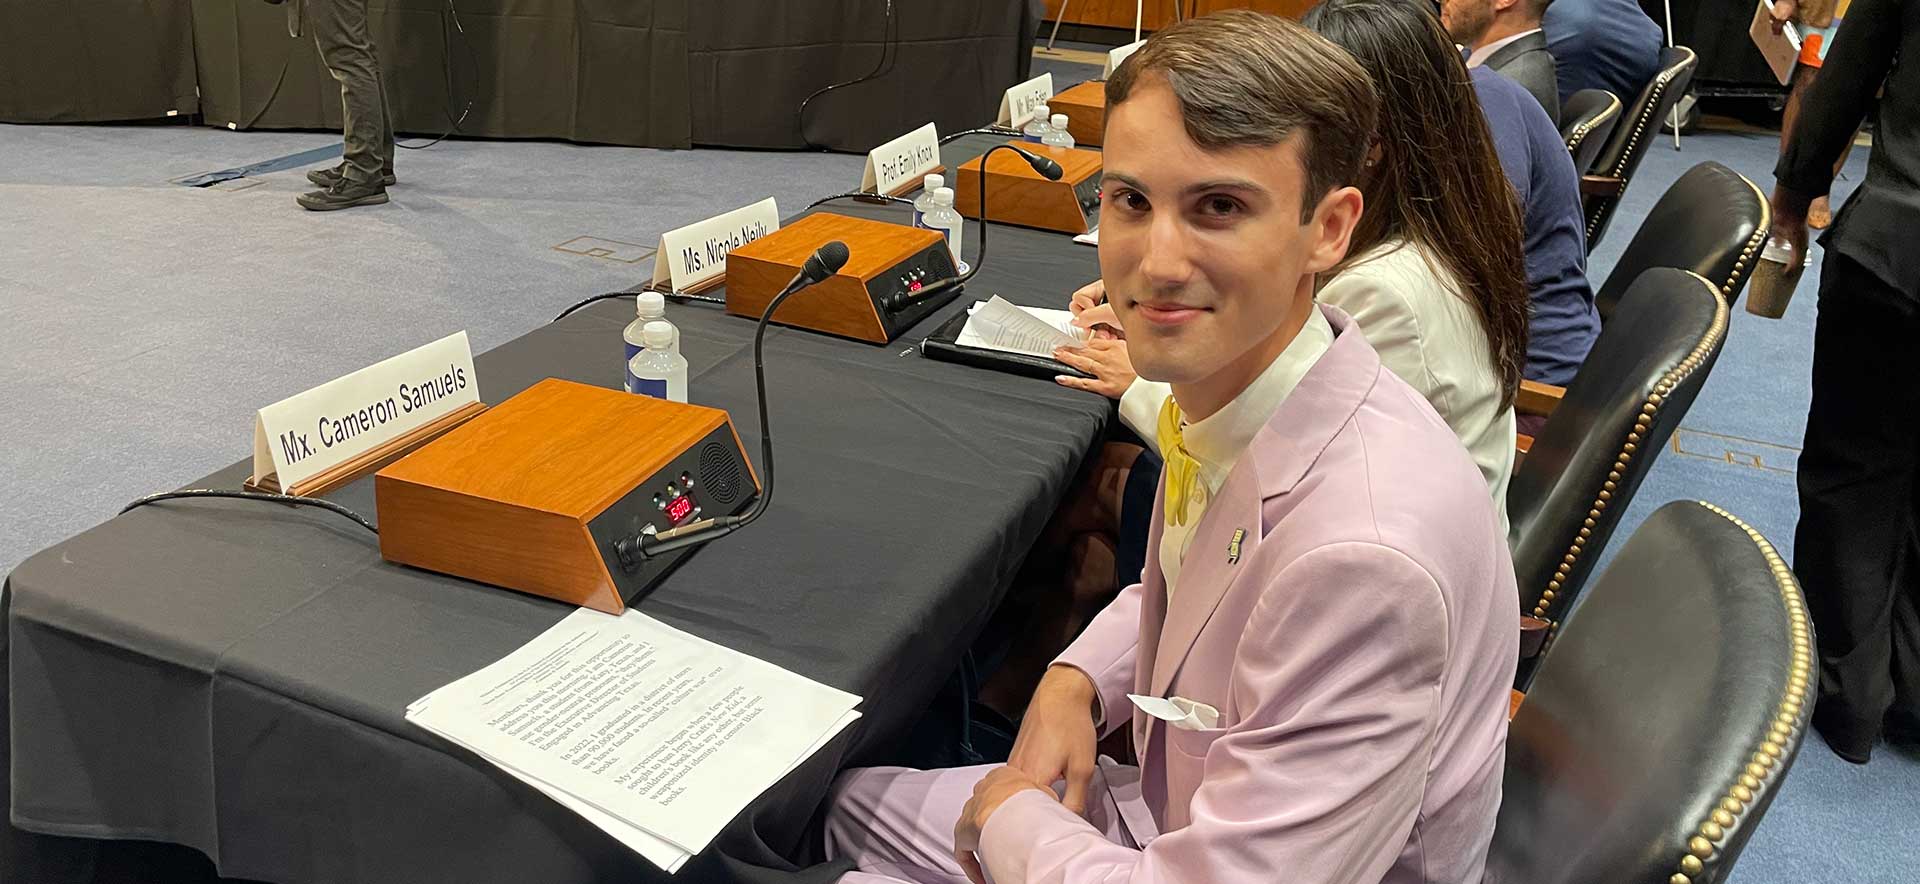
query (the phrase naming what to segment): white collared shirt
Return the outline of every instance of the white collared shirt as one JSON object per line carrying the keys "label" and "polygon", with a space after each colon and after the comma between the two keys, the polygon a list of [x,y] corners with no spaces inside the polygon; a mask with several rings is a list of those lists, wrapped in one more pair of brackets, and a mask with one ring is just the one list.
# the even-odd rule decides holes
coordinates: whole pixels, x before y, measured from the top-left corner
{"label": "white collared shirt", "polygon": [[[1190,491],[1185,525],[1164,524],[1158,559],[1169,595],[1173,592],[1189,543],[1210,502],[1219,491],[1237,460],[1290,394],[1331,345],[1335,337],[1331,325],[1318,308],[1314,308],[1296,337],[1249,386],[1215,413],[1199,421],[1183,424],[1183,444],[1199,465],[1200,486]],[[1167,384],[1143,381],[1133,384],[1122,397],[1121,410],[1131,427],[1157,428],[1159,409],[1172,392]],[[1149,410],[1152,416],[1142,421],[1139,416]]]}
{"label": "white collared shirt", "polygon": [[1474,50],[1467,60],[1468,68],[1482,66],[1490,56],[1508,44],[1535,33],[1540,33],[1541,29],[1537,27],[1484,45]]}

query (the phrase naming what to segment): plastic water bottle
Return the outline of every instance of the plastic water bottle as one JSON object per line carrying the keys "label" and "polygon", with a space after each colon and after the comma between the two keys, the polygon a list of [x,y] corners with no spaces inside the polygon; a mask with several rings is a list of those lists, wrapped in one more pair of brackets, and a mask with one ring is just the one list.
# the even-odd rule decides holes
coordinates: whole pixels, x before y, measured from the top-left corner
{"label": "plastic water bottle", "polygon": [[912,227],[925,228],[924,216],[932,207],[932,197],[935,190],[945,186],[944,176],[940,174],[929,174],[924,176],[922,192],[913,201]]}
{"label": "plastic water bottle", "polygon": [[1063,114],[1053,114],[1050,118],[1050,123],[1048,131],[1043,137],[1041,143],[1046,146],[1065,148],[1074,148],[1076,142],[1068,130],[1068,117]]}
{"label": "plastic water bottle", "polygon": [[679,353],[674,341],[674,328],[666,321],[652,321],[645,324],[642,330],[644,349],[629,362],[627,391],[683,403],[687,402],[688,362]]}
{"label": "plastic water bottle", "polygon": [[1778,319],[1783,316],[1804,271],[1804,264],[1792,267],[1792,244],[1783,237],[1769,237],[1748,284],[1747,312],[1765,317]]}
{"label": "plastic water bottle", "polygon": [[[623,330],[624,350],[623,366],[629,364],[645,347],[642,336],[644,326],[649,322],[656,321],[665,322],[665,300],[661,293],[653,291],[642,291],[636,297],[636,318]],[[672,344],[677,350],[679,343],[679,333],[677,327],[672,327]],[[625,379],[625,387],[631,390],[633,379],[629,373]]]}
{"label": "plastic water bottle", "polygon": [[1047,104],[1041,104],[1036,107],[1032,119],[1022,130],[1025,141],[1041,143],[1048,131],[1051,112]]}
{"label": "plastic water bottle", "polygon": [[968,265],[961,259],[962,241],[965,220],[954,208],[954,190],[944,186],[934,190],[931,208],[925,218],[925,227],[944,233],[946,237],[958,273],[967,273]]}

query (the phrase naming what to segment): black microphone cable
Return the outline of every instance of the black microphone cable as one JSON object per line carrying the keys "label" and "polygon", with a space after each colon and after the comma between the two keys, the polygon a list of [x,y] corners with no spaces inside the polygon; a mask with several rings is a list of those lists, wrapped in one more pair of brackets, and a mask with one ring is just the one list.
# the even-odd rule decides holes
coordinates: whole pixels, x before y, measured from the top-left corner
{"label": "black microphone cable", "polygon": [[987,126],[959,131],[943,136],[939,140],[939,144],[943,145],[967,136],[974,135],[1012,136],[1017,137],[1024,136],[1023,131],[1010,127],[1004,127],[996,124]]}
{"label": "black microphone cable", "polygon": [[[479,90],[479,75],[477,59],[472,43],[459,18],[453,0],[445,0],[446,13],[468,56],[473,86],[457,119],[453,115],[448,107],[442,106],[443,114],[449,123],[449,129],[426,144],[417,145],[407,144],[396,139],[395,146],[402,149],[423,150],[437,145],[459,130],[474,106],[474,96]],[[445,22],[443,20],[443,53],[445,80],[450,100],[454,91],[453,67],[450,48],[450,41],[446,40]]]}
{"label": "black microphone cable", "polygon": [[828,202],[846,199],[873,204],[883,205],[896,203],[901,204],[912,205],[913,201],[902,197],[861,191],[836,194],[818,199],[809,204],[806,208],[812,209]]}
{"label": "black microphone cable", "polygon": [[979,248],[974,262],[965,273],[926,286],[907,296],[909,301],[917,301],[963,285],[983,268],[987,253],[989,224],[987,217],[987,161],[994,152],[1000,150],[1012,150],[1026,160],[1034,170],[1049,180],[1058,181],[1065,172],[1058,163],[1050,158],[1036,154],[1022,147],[1008,143],[994,146],[981,156],[981,173],[979,177],[978,230]]}
{"label": "black microphone cable", "polygon": [[881,56],[872,71],[854,79],[825,86],[806,96],[799,105],[797,115],[800,133],[804,146],[809,149],[826,149],[807,136],[806,115],[809,105],[817,98],[826,93],[875,79],[890,71],[897,56],[898,33],[893,0],[885,0],[885,15],[883,27]]}
{"label": "black microphone cable", "polygon": [[754,341],[754,360],[758,413],[761,431],[762,450],[761,473],[764,478],[760,493],[749,512],[738,516],[722,516],[655,534],[645,533],[616,542],[615,550],[623,566],[632,568],[641,560],[718,539],[756,520],[764,513],[770,503],[774,484],[773,450],[765,384],[764,335],[774,314],[786,299],[837,273],[848,261],[849,251],[845,244],[836,240],[825,244],[810,257],[794,280],[768,303],[757,323]]}
{"label": "black microphone cable", "polygon": [[151,504],[172,499],[215,498],[239,499],[286,504],[290,506],[308,506],[324,509],[346,517],[368,531],[378,535],[378,528],[363,516],[339,504],[320,498],[300,495],[221,489],[196,488],[156,493],[139,498],[125,505],[118,514],[124,514],[134,509]]}

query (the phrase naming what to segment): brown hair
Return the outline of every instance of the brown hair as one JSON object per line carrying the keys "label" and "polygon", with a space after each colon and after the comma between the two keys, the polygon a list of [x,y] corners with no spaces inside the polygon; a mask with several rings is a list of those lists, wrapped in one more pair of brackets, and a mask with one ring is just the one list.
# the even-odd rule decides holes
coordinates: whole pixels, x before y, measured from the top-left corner
{"label": "brown hair", "polygon": [[1475,308],[1487,337],[1495,374],[1502,382],[1503,404],[1512,404],[1524,366],[1531,301],[1524,273],[1520,211],[1463,60],[1436,15],[1423,0],[1325,0],[1306,14],[1304,23],[1347,50],[1371,73],[1382,98],[1378,156],[1361,177],[1365,211],[1352,237],[1347,259],[1330,273],[1338,273],[1368,251],[1397,239],[1420,247],[1429,260],[1438,260],[1459,283],[1462,296]]}
{"label": "brown hair", "polygon": [[1272,146],[1299,134],[1307,191],[1302,196],[1302,222],[1308,221],[1326,193],[1356,181],[1374,128],[1378,102],[1368,75],[1347,53],[1289,19],[1243,10],[1230,10],[1180,22],[1158,32],[1113,72],[1104,89],[1109,110],[1126,100],[1143,75],[1154,73],[1165,78],[1179,105],[1188,137],[1209,149],[1243,145]]}

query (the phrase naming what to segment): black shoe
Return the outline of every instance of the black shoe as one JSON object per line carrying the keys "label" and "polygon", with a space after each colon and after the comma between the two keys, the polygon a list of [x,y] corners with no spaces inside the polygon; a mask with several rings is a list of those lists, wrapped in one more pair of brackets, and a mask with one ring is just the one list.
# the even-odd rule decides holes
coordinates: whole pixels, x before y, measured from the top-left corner
{"label": "black shoe", "polygon": [[[309,171],[305,174],[309,181],[323,189],[331,188],[335,183],[343,179],[343,168],[345,163],[333,167]],[[398,182],[392,168],[382,170],[382,184],[389,187],[393,186]]]}
{"label": "black shoe", "polygon": [[1920,718],[1912,714],[1897,710],[1889,712],[1884,722],[1882,734],[1888,743],[1908,748],[1920,748]]}
{"label": "black shoe", "polygon": [[1835,754],[1847,762],[1858,765],[1868,764],[1877,733],[1862,735],[1852,723],[1840,720],[1840,715],[1822,716],[1820,707],[1816,706],[1811,722],[1812,726],[1821,736]]}
{"label": "black shoe", "polygon": [[386,204],[389,200],[384,186],[378,182],[362,184],[342,179],[331,187],[299,196],[295,199],[302,207],[311,211],[329,211],[367,205]]}

